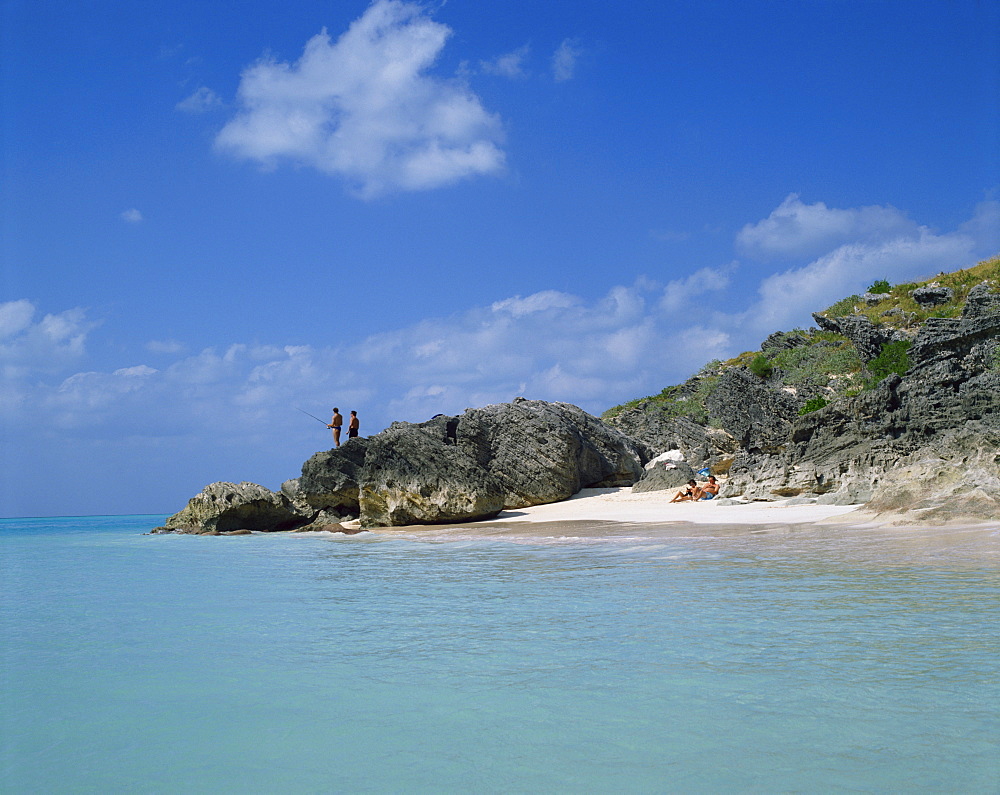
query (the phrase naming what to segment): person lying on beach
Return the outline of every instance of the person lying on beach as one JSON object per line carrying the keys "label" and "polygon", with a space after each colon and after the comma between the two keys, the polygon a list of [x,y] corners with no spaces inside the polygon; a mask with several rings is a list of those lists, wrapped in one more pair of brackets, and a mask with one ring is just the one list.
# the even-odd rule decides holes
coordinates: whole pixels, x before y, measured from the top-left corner
{"label": "person lying on beach", "polygon": [[697,488],[696,480],[689,480],[687,485],[682,490],[678,492],[670,502],[687,501],[695,499],[694,493]]}
{"label": "person lying on beach", "polygon": [[710,500],[717,496],[720,488],[715,477],[710,475],[707,482],[702,486],[697,486],[692,493],[692,499],[697,500]]}

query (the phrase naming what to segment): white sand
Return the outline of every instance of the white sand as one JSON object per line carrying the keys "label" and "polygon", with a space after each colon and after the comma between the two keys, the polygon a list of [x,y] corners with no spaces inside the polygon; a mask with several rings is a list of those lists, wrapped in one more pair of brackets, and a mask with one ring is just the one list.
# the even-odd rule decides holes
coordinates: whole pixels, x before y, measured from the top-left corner
{"label": "white sand", "polygon": [[[861,506],[787,505],[788,501],[754,502],[725,505],[712,501],[671,503],[672,490],[637,493],[628,488],[585,489],[567,501],[504,511],[493,519],[478,522],[371,529],[374,534],[435,542],[493,539],[516,543],[588,543],[598,538],[611,540],[645,538],[656,540],[685,537],[724,538],[752,534],[756,537],[805,533],[806,537],[850,539],[861,559],[889,551],[901,561],[921,561],[941,565],[1000,565],[1000,527],[997,522],[971,522],[966,525],[925,524],[898,516],[876,516]],[[357,530],[359,523],[350,522],[344,526]]]}
{"label": "white sand", "polygon": [[771,502],[751,502],[734,505],[722,505],[714,501],[685,502],[671,503],[675,490],[634,493],[630,487],[622,488],[596,488],[584,489],[569,499],[560,502],[504,511],[497,518],[476,523],[486,525],[492,523],[581,521],[643,523],[684,522],[702,524],[729,524],[733,525],[818,523],[856,511],[859,506],[807,505],[786,505],[785,501]]}

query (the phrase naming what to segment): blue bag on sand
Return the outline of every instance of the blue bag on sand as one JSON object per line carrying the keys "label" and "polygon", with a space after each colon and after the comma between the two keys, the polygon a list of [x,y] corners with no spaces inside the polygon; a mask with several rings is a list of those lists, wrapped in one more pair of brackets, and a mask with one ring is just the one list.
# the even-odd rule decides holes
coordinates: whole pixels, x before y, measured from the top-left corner
{"label": "blue bag on sand", "polygon": [[697,472],[698,475],[704,477],[709,475],[711,470],[707,467],[704,468],[700,469]]}

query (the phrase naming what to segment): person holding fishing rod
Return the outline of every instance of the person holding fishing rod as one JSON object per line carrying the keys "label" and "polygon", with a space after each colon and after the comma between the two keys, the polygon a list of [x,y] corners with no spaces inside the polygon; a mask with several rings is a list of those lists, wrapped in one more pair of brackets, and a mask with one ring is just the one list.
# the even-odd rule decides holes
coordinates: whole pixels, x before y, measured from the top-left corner
{"label": "person holding fishing rod", "polygon": [[[334,441],[337,447],[340,447],[340,433],[343,422],[343,417],[339,414],[339,409],[335,407],[333,410],[333,415],[331,423],[326,423],[318,417],[300,408],[296,409],[323,424],[328,428],[332,429]],[[359,421],[357,415],[357,411],[350,411],[351,417],[348,426],[348,438],[355,438],[359,436]]]}
{"label": "person holding fishing rod", "polygon": [[343,417],[339,412],[339,408],[334,407],[331,422],[326,426],[332,430],[333,438],[336,447],[340,448],[340,442],[341,428],[343,424]]}

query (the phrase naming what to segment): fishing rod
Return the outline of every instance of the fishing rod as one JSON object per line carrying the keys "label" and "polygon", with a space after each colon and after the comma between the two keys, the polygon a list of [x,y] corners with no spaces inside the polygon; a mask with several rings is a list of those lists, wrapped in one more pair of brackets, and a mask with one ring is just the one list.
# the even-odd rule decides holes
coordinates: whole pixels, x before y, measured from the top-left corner
{"label": "fishing rod", "polygon": [[307,415],[311,417],[326,426],[328,425],[325,421],[299,408],[298,410]]}

